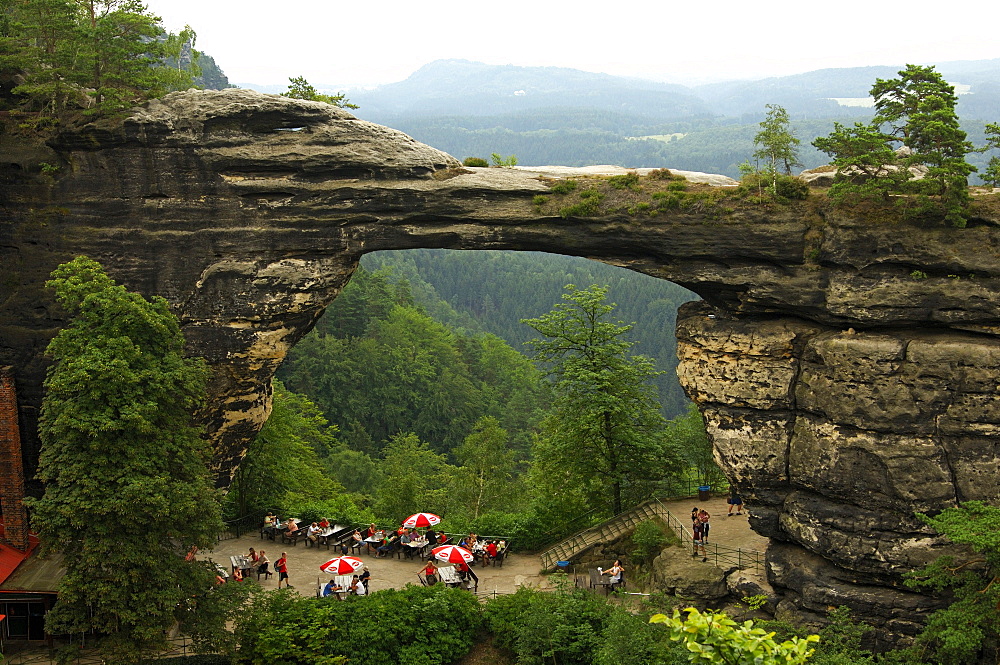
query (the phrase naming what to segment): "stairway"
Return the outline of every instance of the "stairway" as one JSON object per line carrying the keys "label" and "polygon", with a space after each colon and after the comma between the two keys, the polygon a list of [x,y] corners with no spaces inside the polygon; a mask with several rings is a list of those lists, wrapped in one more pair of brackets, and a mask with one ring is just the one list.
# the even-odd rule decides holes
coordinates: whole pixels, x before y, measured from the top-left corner
{"label": "stairway", "polygon": [[609,542],[635,529],[638,524],[653,518],[659,518],[669,524],[678,522],[657,499],[653,499],[620,514],[598,525],[576,533],[544,551],[540,555],[542,568],[546,570],[554,569],[558,561],[568,561],[584,552],[598,543]]}

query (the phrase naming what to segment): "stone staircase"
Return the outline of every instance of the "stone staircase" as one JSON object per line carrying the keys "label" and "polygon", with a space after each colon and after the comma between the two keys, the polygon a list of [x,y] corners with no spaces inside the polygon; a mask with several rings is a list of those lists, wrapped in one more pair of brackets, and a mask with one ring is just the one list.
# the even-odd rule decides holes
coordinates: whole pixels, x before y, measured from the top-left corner
{"label": "stone staircase", "polygon": [[659,500],[653,499],[620,514],[600,524],[577,533],[554,545],[540,554],[542,569],[547,570],[555,569],[558,561],[569,561],[597,544],[612,541],[633,530],[639,523],[655,518],[659,518],[672,527],[679,523]]}

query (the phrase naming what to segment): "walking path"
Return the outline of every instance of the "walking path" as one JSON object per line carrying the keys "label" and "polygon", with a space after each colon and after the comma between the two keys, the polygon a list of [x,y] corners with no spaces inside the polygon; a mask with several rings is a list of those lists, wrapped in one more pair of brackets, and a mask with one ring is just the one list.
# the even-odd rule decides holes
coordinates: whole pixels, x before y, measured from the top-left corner
{"label": "walking path", "polygon": [[[315,595],[317,581],[327,582],[332,576],[320,572],[320,565],[341,554],[336,548],[308,547],[301,541],[295,546],[285,545],[283,549],[280,540],[274,541],[259,538],[255,532],[239,538],[220,542],[213,551],[200,553],[198,558],[212,560],[230,570],[230,555],[246,555],[250,546],[258,551],[263,548],[272,563],[280,557],[282,550],[287,553],[289,578],[295,591],[306,596]],[[506,556],[502,567],[488,566],[475,566],[473,570],[479,578],[478,593],[513,593],[520,586],[547,587],[546,578],[540,575],[538,556],[512,553]],[[371,571],[370,591],[392,588],[401,588],[407,584],[419,584],[417,573],[426,565],[426,559],[377,558],[364,553],[360,557]],[[261,578],[260,583],[263,588],[277,589],[277,573],[269,579]]]}

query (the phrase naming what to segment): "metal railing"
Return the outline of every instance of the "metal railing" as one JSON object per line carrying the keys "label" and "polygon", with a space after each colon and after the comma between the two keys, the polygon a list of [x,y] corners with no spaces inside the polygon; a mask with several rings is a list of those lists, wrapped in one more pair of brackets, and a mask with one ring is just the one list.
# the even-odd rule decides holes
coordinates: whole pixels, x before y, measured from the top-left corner
{"label": "metal railing", "polygon": [[[554,570],[558,561],[568,561],[598,544],[612,541],[628,531],[633,530],[639,523],[654,518],[662,519],[677,535],[683,545],[693,546],[693,541],[686,526],[674,517],[659,499],[653,499],[624,512],[598,525],[572,535],[541,553],[540,557],[543,570]],[[734,548],[711,543],[705,546],[706,556],[722,567],[735,566],[742,568],[752,567],[759,573],[763,564],[763,555],[759,551]]]}
{"label": "metal railing", "polygon": [[224,522],[224,529],[217,534],[217,543],[224,540],[237,539],[248,533],[259,530],[263,520],[263,516],[251,514],[252,515],[245,515],[234,520]]}

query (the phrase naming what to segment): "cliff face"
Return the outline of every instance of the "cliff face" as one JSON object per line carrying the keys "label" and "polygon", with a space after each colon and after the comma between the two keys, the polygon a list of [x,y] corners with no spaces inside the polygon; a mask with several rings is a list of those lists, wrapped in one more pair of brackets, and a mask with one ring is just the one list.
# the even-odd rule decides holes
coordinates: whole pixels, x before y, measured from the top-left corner
{"label": "cliff face", "polygon": [[0,134],[0,364],[16,367],[27,472],[33,474],[37,451],[36,422],[47,341],[65,321],[42,286],[52,268],[80,253],[96,258],[127,288],[168,298],[181,320],[191,353],[206,357],[213,370],[209,404],[200,415],[215,445],[219,479],[223,486],[270,409],[269,380],[289,348],[306,333],[347,281],[364,252],[415,247],[536,250],[589,257],[673,281],[699,293],[706,303],[685,308],[678,324],[681,381],[706,415],[720,461],[750,501],[754,528],[774,539],[768,556],[774,584],[787,590],[785,609],[823,613],[828,605],[848,603],[895,633],[912,632],[928,601],[901,588],[899,574],[936,556],[935,542],[912,512],[932,511],[970,498],[998,501],[1000,403],[996,394],[1000,313],[1000,230],[990,220],[978,220],[965,230],[887,226],[798,207],[733,213],[719,220],[687,213],[637,220],[623,216],[565,220],[541,215],[531,201],[548,186],[532,172],[504,169],[464,169],[451,157],[328,105],[230,90],[176,93],[136,111],[121,123],[67,130],[44,146]]}

